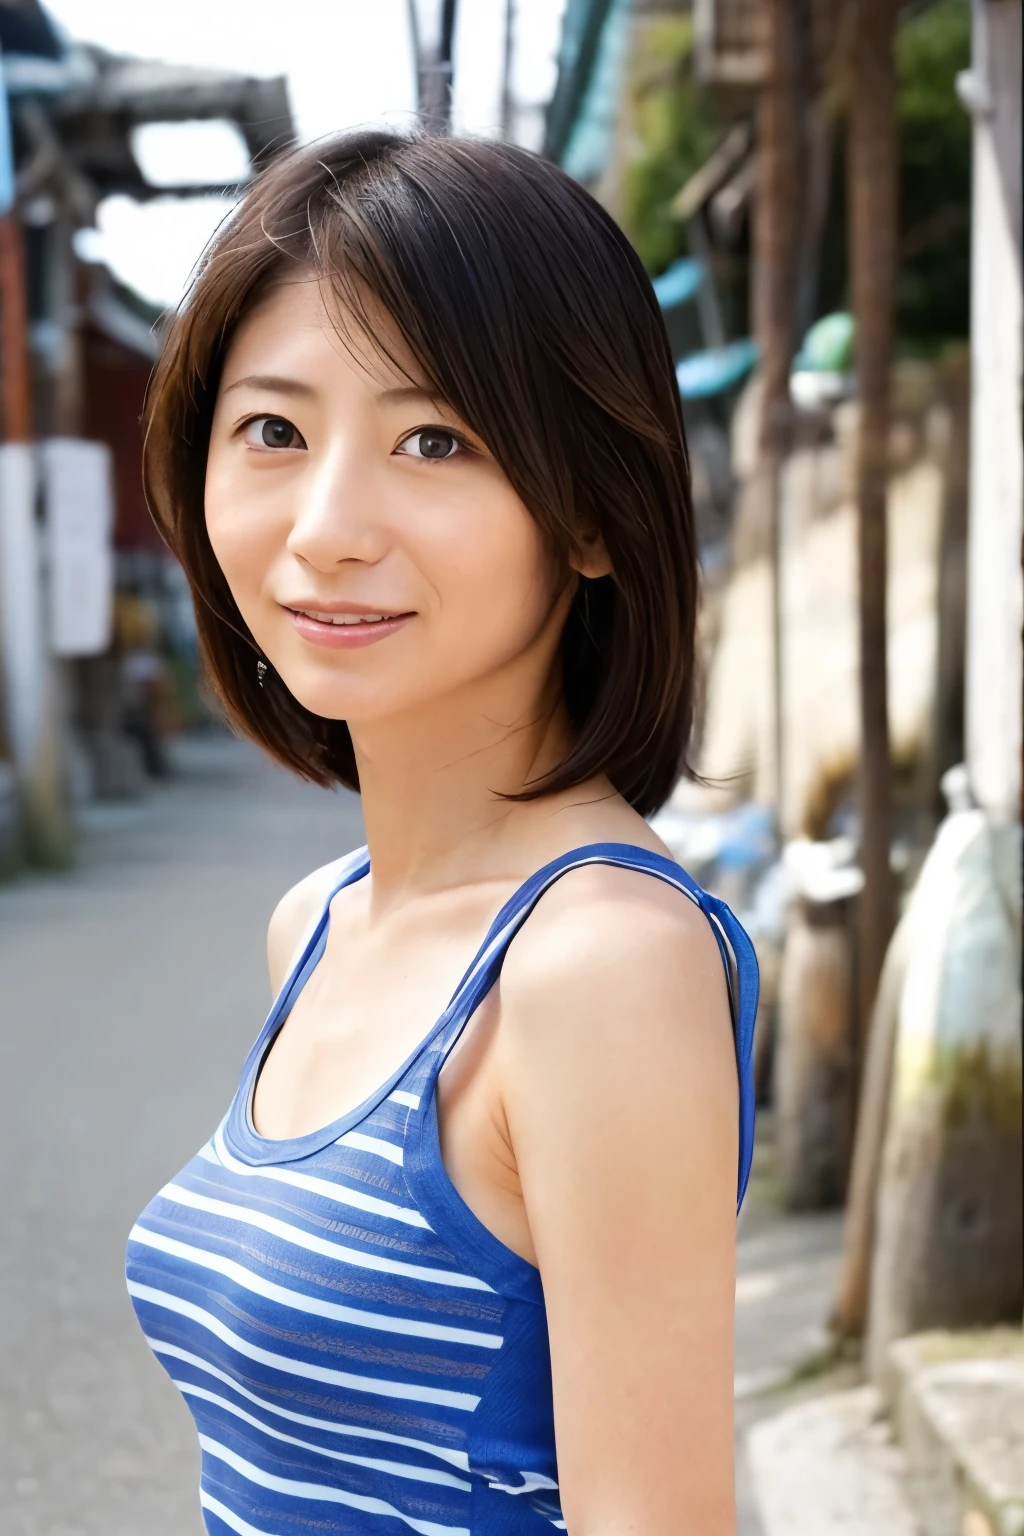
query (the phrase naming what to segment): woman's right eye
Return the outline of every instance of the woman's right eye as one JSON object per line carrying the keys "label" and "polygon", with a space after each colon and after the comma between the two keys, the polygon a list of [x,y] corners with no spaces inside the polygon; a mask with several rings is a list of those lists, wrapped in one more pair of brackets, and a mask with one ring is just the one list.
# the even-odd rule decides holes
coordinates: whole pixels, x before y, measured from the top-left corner
{"label": "woman's right eye", "polygon": [[304,449],[306,445],[300,434],[293,424],[286,419],[278,416],[262,416],[251,419],[244,427],[244,440],[248,446],[260,450],[273,449]]}

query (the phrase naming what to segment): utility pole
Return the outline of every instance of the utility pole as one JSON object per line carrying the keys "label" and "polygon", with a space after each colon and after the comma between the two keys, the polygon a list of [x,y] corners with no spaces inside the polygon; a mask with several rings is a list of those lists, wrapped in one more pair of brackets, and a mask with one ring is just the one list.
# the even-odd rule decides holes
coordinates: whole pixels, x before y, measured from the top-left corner
{"label": "utility pole", "polygon": [[854,1064],[859,1089],[841,1271],[831,1326],[838,1336],[860,1337],[866,1325],[876,1238],[876,1209],[892,1089],[892,1065],[910,938],[906,920],[894,936],[895,894],[890,862],[891,774],[887,689],[887,461],[898,225],[897,194],[899,157],[894,46],[898,0],[853,0],[849,56],[848,191],[850,272],[856,325],[860,420],[856,462],[859,598],[859,694],[861,737],[861,859],[864,881],[859,901],[856,1044]]}
{"label": "utility pole", "polygon": [[32,430],[31,389],[28,359],[23,233],[12,213],[0,215],[0,485],[0,600],[5,699],[22,815],[22,833],[26,854],[36,862],[49,865],[63,865],[70,857],[71,831],[61,748],[56,674],[49,654],[43,599],[40,532],[36,515],[37,479]]}
{"label": "utility pole", "polygon": [[515,51],[515,34],[516,12],[515,0],[505,0],[504,31],[502,65],[500,116],[501,139],[508,142],[512,137],[514,108],[513,87],[513,75]]}
{"label": "utility pole", "polygon": [[[793,446],[795,423],[790,391],[792,361],[806,316],[800,308],[813,300],[813,277],[827,191],[827,121],[837,28],[815,30],[813,0],[764,0],[766,77],[759,101],[758,134],[759,161],[755,211],[755,333],[760,346],[762,400],[754,508],[759,524],[754,554],[766,559],[771,571],[774,772],[779,842],[784,843],[796,833],[798,808],[786,781],[785,532],[781,482],[786,459]],[[847,1063],[851,985],[851,950],[845,901],[839,893],[827,901],[820,894],[795,896],[787,906],[785,939],[779,983],[775,1061],[778,1171],[782,1199],[792,1209],[815,1207],[841,1197],[848,1163],[852,1089]]]}
{"label": "utility pole", "polygon": [[803,224],[803,197],[807,168],[806,122],[810,67],[810,10],[808,0],[767,0],[767,75],[759,100],[757,132],[759,161],[754,221],[755,281],[753,300],[755,334],[760,347],[762,391],[758,475],[763,541],[772,563],[773,726],[776,793],[780,833],[783,819],[784,733],[782,634],[782,573],[780,475],[792,434],[790,370],[797,343],[797,304]]}
{"label": "utility pole", "polygon": [[0,86],[0,436],[0,658],[7,729],[15,770],[24,852],[37,863],[61,866],[70,858],[72,831],[61,740],[58,675],[50,657],[42,580],[40,530],[37,517],[37,475],[33,434],[32,396],[27,339],[27,310],[24,245],[21,226],[14,214],[14,172],[7,104]]}
{"label": "utility pole", "polygon": [[849,136],[849,255],[856,333],[860,420],[856,467],[858,529],[861,762],[861,861],[864,877],[859,914],[859,1059],[863,1050],[894,919],[894,885],[890,864],[891,818],[891,770],[887,686],[887,464],[898,224],[897,215],[898,142],[894,46],[898,0],[860,0],[853,39]]}
{"label": "utility pole", "polygon": [[418,113],[423,127],[430,133],[447,134],[451,127],[454,40],[456,16],[456,0],[408,0],[408,13],[417,80]]}

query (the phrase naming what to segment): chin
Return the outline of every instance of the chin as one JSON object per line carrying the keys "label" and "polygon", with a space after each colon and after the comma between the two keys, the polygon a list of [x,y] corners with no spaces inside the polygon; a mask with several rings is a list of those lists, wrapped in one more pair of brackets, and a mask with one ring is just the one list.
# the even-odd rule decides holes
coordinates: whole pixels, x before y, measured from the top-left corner
{"label": "chin", "polygon": [[332,677],[310,677],[307,673],[299,676],[287,669],[280,669],[279,675],[289,693],[307,711],[323,719],[353,723],[380,719],[408,707],[411,701],[405,694],[399,699],[393,689],[363,680],[359,685],[336,674]]}
{"label": "chin", "polygon": [[293,685],[287,676],[282,676],[285,686],[296,702],[313,715],[332,721],[344,721],[362,717],[367,713],[365,697],[357,699],[355,690],[309,683]]}

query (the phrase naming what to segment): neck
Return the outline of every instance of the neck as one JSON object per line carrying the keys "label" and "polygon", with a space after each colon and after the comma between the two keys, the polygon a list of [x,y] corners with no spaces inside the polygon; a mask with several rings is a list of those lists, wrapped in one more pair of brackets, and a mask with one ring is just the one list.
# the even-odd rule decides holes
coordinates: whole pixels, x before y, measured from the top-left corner
{"label": "neck", "polygon": [[556,808],[547,801],[512,803],[502,796],[516,793],[557,765],[570,743],[570,730],[560,698],[538,698],[524,706],[522,699],[496,697],[490,688],[485,698],[461,696],[432,703],[429,708],[350,729],[359,772],[364,819],[373,868],[374,906],[456,884],[514,875],[529,846],[523,837],[526,827]]}

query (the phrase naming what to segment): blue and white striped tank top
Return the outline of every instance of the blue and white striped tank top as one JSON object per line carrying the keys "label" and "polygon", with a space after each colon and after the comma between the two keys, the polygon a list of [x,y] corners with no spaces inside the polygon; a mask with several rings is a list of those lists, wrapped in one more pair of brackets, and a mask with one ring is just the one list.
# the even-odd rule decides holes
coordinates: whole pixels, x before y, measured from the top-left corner
{"label": "blue and white striped tank top", "polygon": [[[502,909],[443,1015],[411,1057],[364,1104],[320,1131],[288,1140],[266,1140],[254,1131],[250,1106],[260,1063],[326,944],[329,897],[247,1060],[238,1092],[213,1139],[147,1207],[129,1237],[127,1284],[142,1330],[195,1416],[202,1453],[200,1500],[212,1536],[323,1536],[340,1531],[365,1536],[507,1536],[561,1529],[547,1326],[538,1270],[505,1247],[471,1212],[445,1174],[439,1148],[434,1090],[441,1065],[476,1006],[494,983],[510,941],[544,891],[566,871],[591,862],[643,870],[688,894],[711,920],[727,970],[741,1089],[739,1198],[747,1181],[753,1137],[752,1041],[758,982],[751,942],[724,904],[700,890],[675,863],[626,844],[594,844],[560,857],[529,879]],[[365,849],[340,863],[331,896],[369,871]]]}

